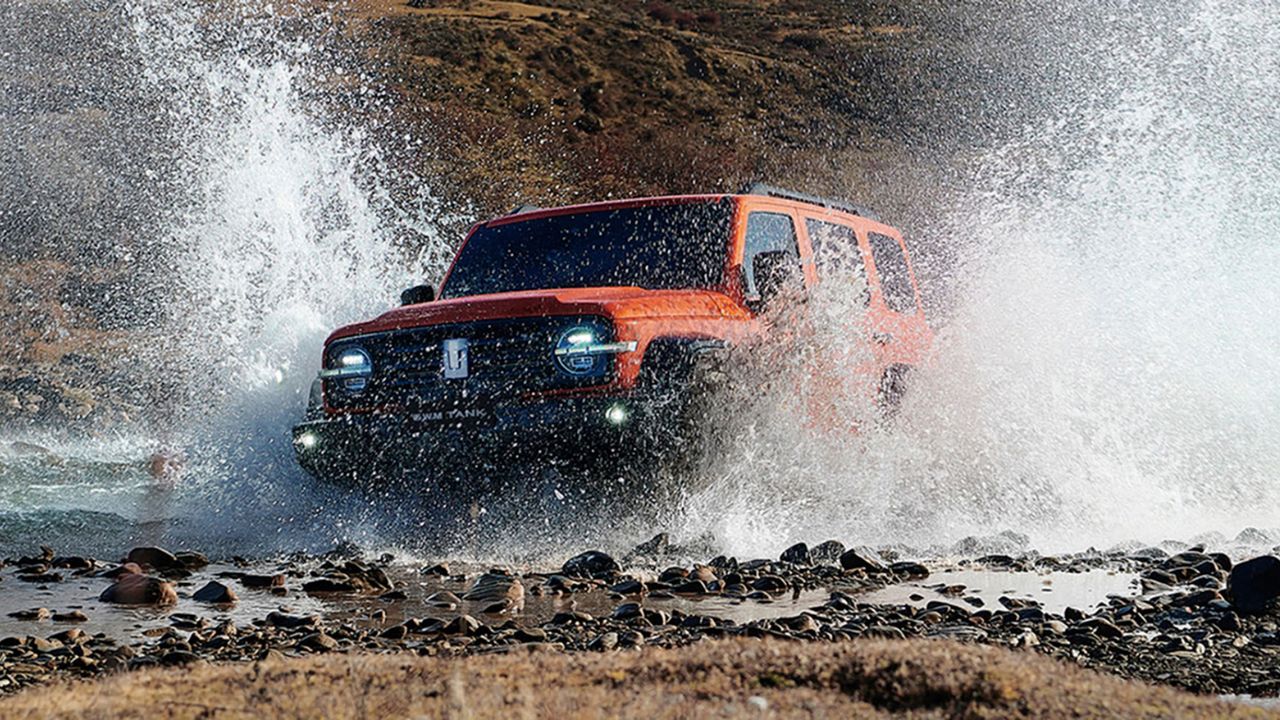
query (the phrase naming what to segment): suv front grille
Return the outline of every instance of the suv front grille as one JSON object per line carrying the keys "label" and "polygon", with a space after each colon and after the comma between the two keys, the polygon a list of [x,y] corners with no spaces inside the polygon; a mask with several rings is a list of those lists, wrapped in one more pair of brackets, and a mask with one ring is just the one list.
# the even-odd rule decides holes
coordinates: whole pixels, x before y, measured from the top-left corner
{"label": "suv front grille", "polygon": [[[563,316],[493,320],[420,327],[335,340],[327,350],[326,368],[344,350],[359,345],[372,358],[373,374],[360,392],[353,392],[344,380],[325,380],[325,397],[330,408],[366,408],[430,409],[482,405],[527,392],[604,384],[614,376],[613,357],[606,358],[602,372],[586,377],[575,377],[559,371],[553,354],[556,341],[567,329],[587,324],[611,335],[608,324],[599,317]],[[444,342],[451,339],[465,339],[468,344],[468,377],[448,380],[444,375]]]}

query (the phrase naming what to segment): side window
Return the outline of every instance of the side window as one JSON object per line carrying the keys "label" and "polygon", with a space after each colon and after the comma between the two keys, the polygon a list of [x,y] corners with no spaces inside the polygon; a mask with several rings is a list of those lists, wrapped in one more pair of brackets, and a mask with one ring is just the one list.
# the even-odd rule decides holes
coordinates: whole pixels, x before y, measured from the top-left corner
{"label": "side window", "polygon": [[891,237],[877,233],[868,233],[868,238],[881,288],[886,304],[892,311],[912,315],[916,310],[915,296],[904,252],[899,241]]}
{"label": "side window", "polygon": [[755,257],[763,253],[785,253],[795,260],[797,269],[799,265],[799,253],[796,233],[792,219],[789,215],[769,212],[752,212],[748,217],[743,264],[746,282],[747,295],[757,294],[758,290],[755,277],[754,262]]}
{"label": "side window", "polygon": [[820,284],[832,284],[832,297],[839,298],[855,297],[858,304],[865,307],[869,302],[870,298],[867,286],[865,266],[854,229],[848,226],[806,218],[806,227],[813,249]]}

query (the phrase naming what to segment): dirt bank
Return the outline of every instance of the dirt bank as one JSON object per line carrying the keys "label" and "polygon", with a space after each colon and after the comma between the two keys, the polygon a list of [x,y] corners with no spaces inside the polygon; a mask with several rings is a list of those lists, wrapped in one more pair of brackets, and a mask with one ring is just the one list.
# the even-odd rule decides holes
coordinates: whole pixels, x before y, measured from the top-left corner
{"label": "dirt bank", "polygon": [[774,641],[710,642],[684,649],[569,656],[522,652],[456,659],[422,658],[406,655],[367,655],[267,661],[251,665],[205,665],[113,677],[99,682],[55,686],[30,692],[0,703],[0,716],[195,718],[200,717],[669,717],[1075,717],[1273,717],[1265,711],[1101,675],[1030,654],[935,641],[866,641],[820,646]]}

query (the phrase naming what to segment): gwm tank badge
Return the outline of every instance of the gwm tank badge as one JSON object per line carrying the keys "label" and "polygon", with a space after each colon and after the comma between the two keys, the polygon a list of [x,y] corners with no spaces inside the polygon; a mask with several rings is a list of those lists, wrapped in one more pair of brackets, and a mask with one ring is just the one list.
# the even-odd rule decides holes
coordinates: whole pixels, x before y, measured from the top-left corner
{"label": "gwm tank badge", "polygon": [[445,379],[466,379],[469,375],[469,344],[467,339],[463,338],[443,340],[443,371]]}

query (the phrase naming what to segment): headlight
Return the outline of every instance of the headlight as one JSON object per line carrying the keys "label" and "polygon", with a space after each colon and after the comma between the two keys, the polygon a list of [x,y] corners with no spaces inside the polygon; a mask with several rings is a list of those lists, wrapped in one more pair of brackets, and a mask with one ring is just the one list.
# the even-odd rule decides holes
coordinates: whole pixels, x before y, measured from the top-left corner
{"label": "headlight", "polygon": [[349,347],[341,350],[333,356],[333,366],[322,370],[319,375],[320,379],[341,381],[341,387],[350,392],[358,393],[363,391],[373,373],[372,359],[364,349],[359,347]]}
{"label": "headlight", "polygon": [[576,327],[566,330],[560,337],[555,348],[555,357],[561,369],[572,375],[587,375],[593,373],[602,360],[600,356],[586,352],[587,348],[596,343],[597,339],[596,330],[590,327]]}
{"label": "headlight", "polygon": [[602,341],[602,331],[598,328],[590,326],[574,326],[563,332],[556,344],[554,354],[559,367],[568,374],[576,376],[585,376],[599,373],[605,368],[605,356],[636,349],[635,341],[606,343]]}

